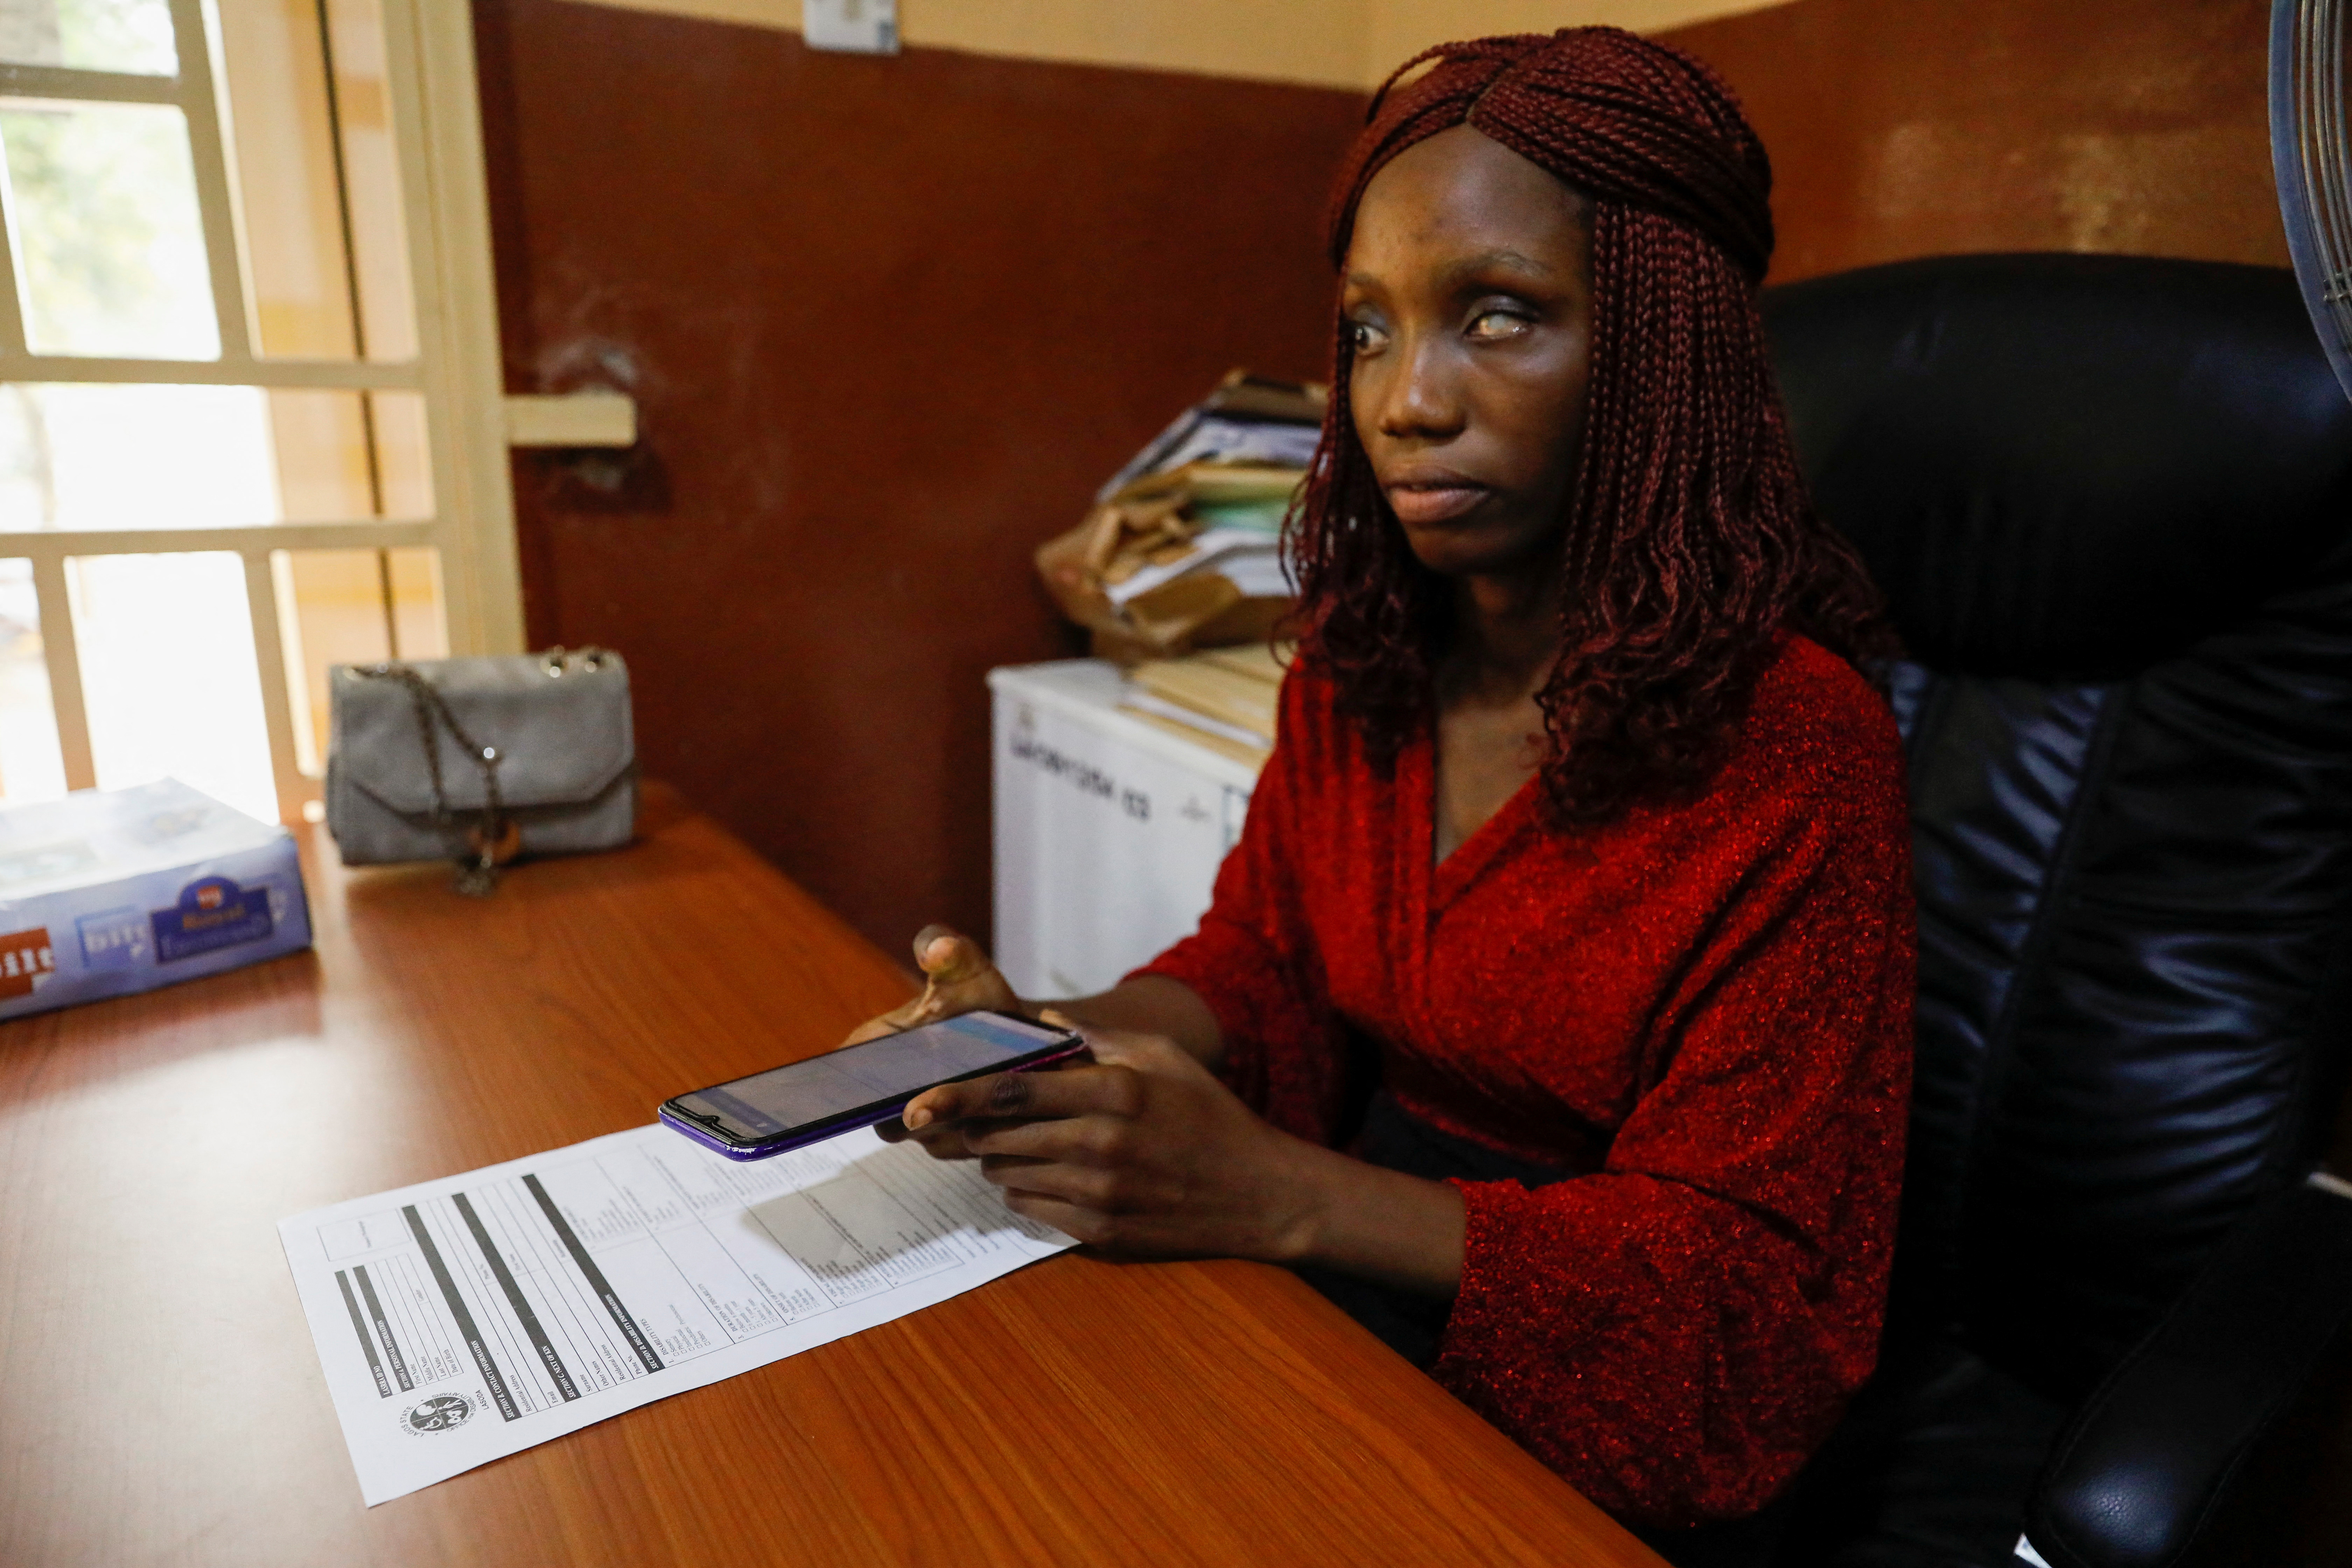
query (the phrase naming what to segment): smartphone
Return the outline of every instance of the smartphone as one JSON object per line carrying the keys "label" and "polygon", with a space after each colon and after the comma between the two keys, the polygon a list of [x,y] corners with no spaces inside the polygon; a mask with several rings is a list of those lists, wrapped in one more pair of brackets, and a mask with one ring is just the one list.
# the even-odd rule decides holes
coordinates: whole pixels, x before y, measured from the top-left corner
{"label": "smartphone", "polygon": [[699,1143],[732,1159],[747,1161],[768,1157],[887,1120],[929,1087],[998,1072],[1040,1068],[1075,1058],[1087,1049],[1080,1036],[1006,1014],[981,1010],[868,1041],[672,1099],[659,1106],[659,1120]]}

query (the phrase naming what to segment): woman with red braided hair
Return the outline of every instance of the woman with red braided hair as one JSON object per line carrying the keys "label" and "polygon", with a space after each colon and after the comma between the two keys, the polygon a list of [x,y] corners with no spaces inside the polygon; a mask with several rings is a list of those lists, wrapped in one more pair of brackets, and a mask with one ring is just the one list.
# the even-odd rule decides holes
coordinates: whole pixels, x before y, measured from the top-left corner
{"label": "woman with red braided hair", "polygon": [[[1199,931],[1106,994],[1057,1005],[1090,1031],[1094,1066],[943,1087],[909,1106],[906,1126],[941,1156],[978,1155],[1015,1209],[1130,1254],[1226,1254],[1288,1263],[1601,1504],[1654,1533],[1749,1516],[1787,1485],[1874,1364],[1891,1248],[1906,1111],[1914,946],[1898,738],[1865,673],[1895,650],[1856,559],[1808,510],[1752,303],[1772,245],[1767,159],[1726,87],[1690,56],[1609,28],[1450,44],[1413,62],[1380,95],[1336,187],[1329,233],[1341,283],[1332,407],[1289,544],[1301,582],[1302,653],[1284,689],[1279,739]],[[934,927],[917,940],[927,992],[862,1036],[977,1005],[1025,1008],[971,942]],[[1713,1551],[1704,1532],[1653,1536],[1686,1561]]]}

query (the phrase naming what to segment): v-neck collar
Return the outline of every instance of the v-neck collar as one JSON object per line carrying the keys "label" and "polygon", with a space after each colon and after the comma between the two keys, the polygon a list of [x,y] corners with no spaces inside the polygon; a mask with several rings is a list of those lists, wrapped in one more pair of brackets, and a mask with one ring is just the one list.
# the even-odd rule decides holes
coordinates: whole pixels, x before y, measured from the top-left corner
{"label": "v-neck collar", "polygon": [[1425,731],[1401,757],[1405,799],[1411,803],[1411,831],[1400,836],[1411,865],[1404,871],[1423,931],[1470,889],[1532,820],[1541,786],[1541,773],[1531,776],[1441,862],[1433,862],[1437,812],[1434,738]]}
{"label": "v-neck collar", "polygon": [[1432,953],[1437,921],[1514,842],[1532,819],[1541,778],[1530,779],[1440,864],[1433,864],[1436,816],[1434,737],[1426,730],[1402,750],[1397,760],[1393,882],[1402,918],[1382,933],[1390,956],[1396,1005],[1422,1039],[1444,1039],[1444,1021],[1433,1014]]}

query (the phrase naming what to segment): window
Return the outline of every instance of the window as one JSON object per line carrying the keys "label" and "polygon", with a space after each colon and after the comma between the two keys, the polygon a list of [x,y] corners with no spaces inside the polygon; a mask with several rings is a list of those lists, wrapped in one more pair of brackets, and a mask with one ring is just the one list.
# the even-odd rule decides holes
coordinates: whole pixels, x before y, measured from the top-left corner
{"label": "window", "polygon": [[16,801],[173,774],[255,815],[290,820],[315,807],[328,741],[324,673],[331,663],[514,650],[521,642],[467,7],[432,0],[0,0],[0,798]]}

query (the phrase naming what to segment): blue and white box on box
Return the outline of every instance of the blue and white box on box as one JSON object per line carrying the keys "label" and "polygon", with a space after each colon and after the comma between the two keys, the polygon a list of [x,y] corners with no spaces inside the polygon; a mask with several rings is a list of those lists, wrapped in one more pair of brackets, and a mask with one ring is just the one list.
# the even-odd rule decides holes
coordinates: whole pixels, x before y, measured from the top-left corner
{"label": "blue and white box on box", "polygon": [[284,827],[258,822],[173,779],[131,789],[79,792],[61,800],[0,810],[0,1019],[155,988],[307,948],[312,937],[295,844]]}

